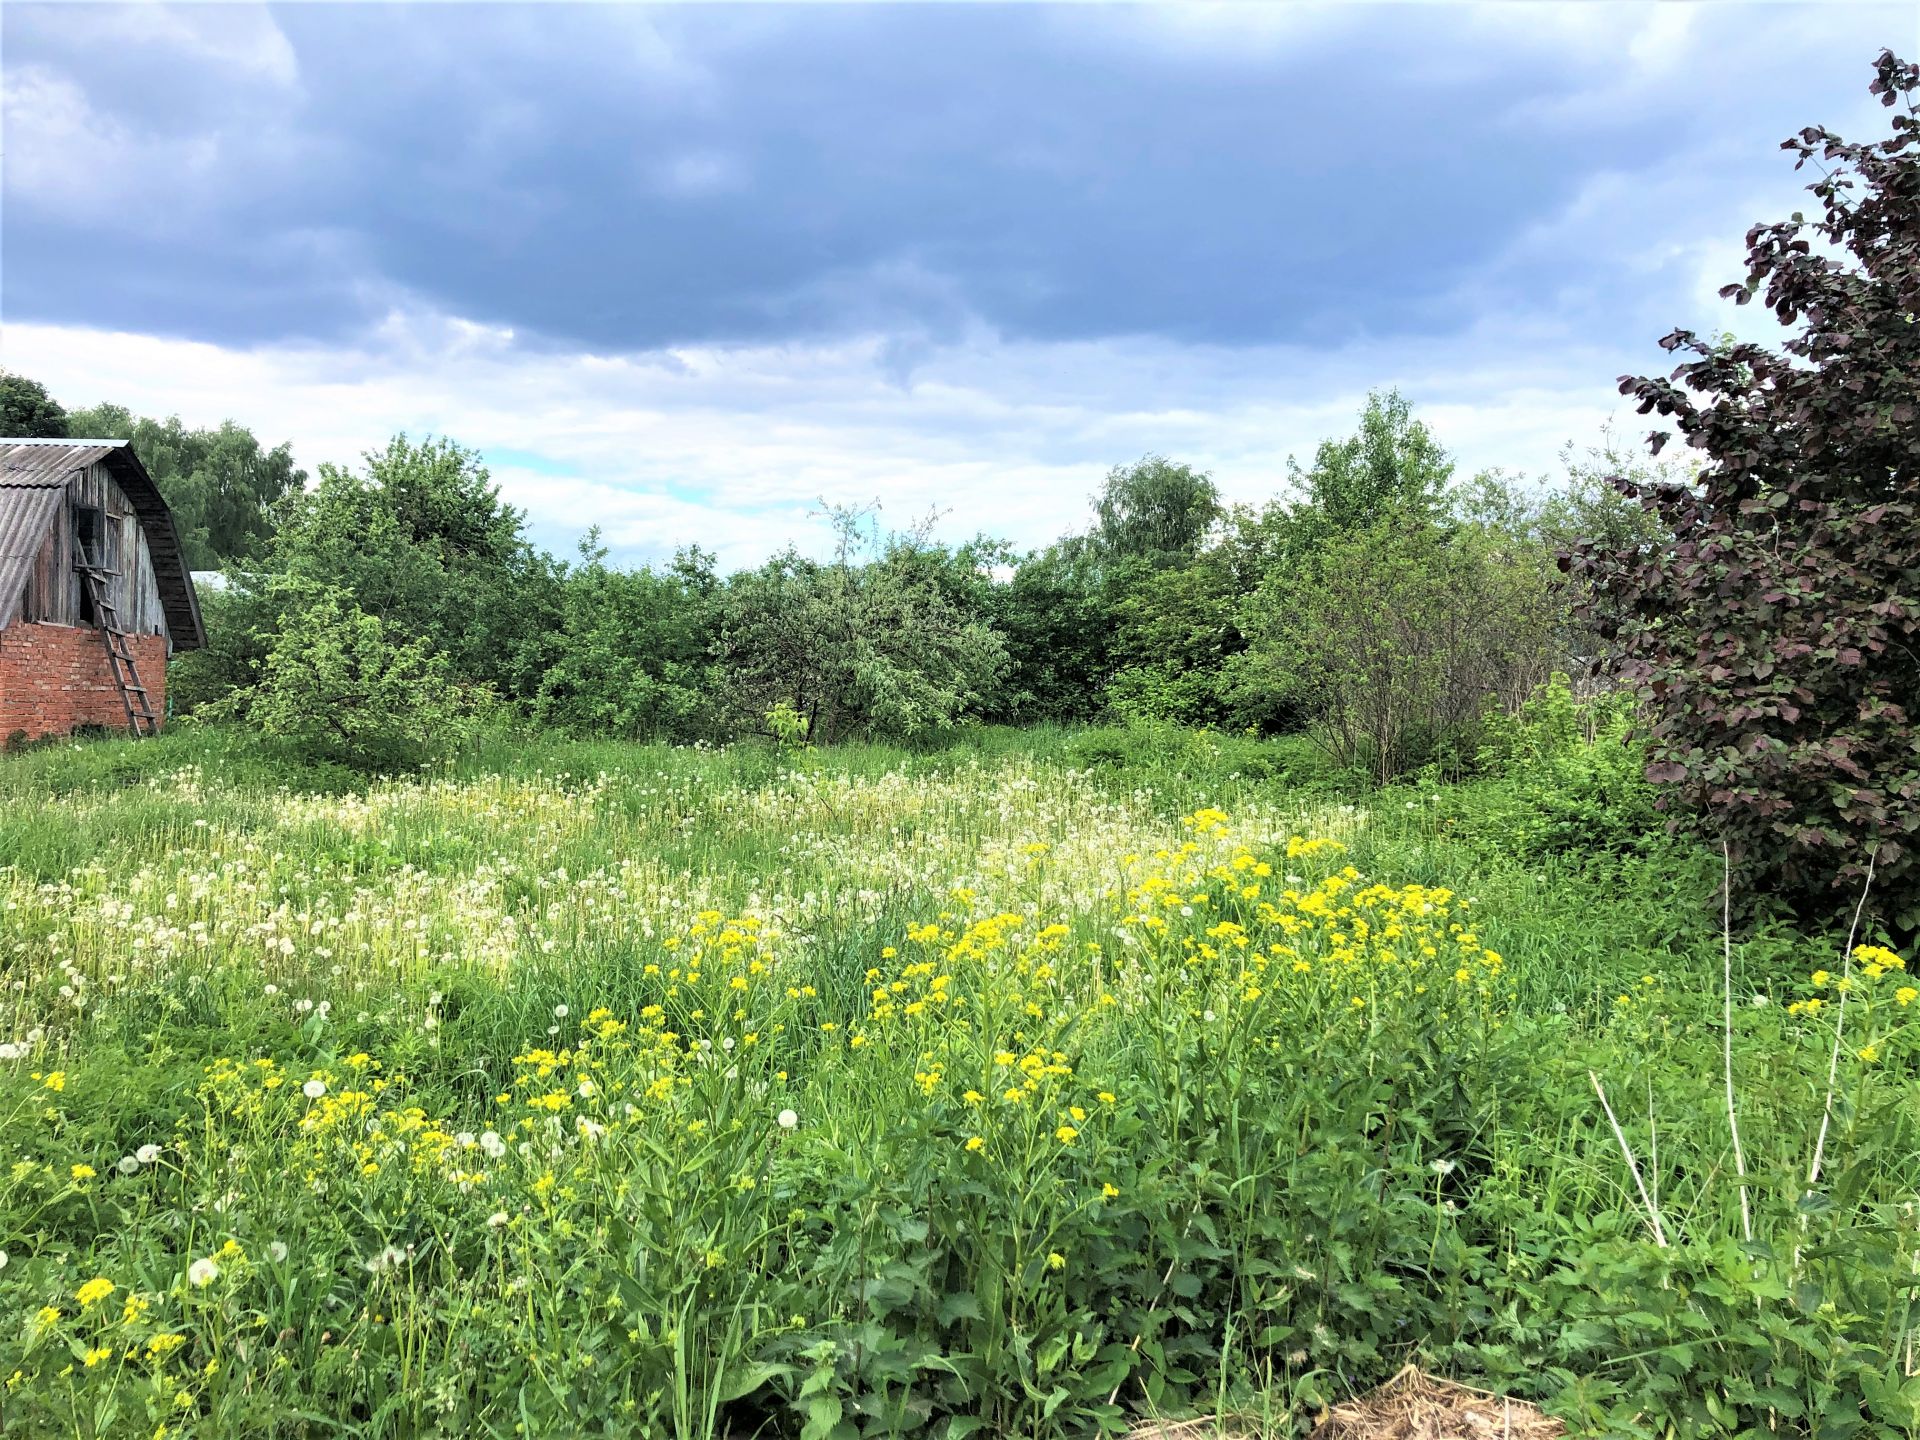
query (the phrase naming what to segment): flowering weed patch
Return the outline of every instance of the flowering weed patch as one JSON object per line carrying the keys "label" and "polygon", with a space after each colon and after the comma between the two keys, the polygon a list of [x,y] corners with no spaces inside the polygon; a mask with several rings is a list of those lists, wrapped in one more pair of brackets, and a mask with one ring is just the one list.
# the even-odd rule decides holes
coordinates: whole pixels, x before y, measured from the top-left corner
{"label": "flowering weed patch", "polygon": [[1282,1430],[1412,1362],[1530,1395],[1589,1435],[1911,1434],[1920,1256],[1920,1015],[1907,958],[1877,943],[1844,954],[1786,936],[1743,953],[1732,1040],[1745,1158],[1731,1162],[1722,1081],[1719,934],[1689,919],[1616,915],[1638,892],[1557,867],[1586,927],[1644,928],[1640,946],[1577,964],[1569,927],[1516,870],[1464,886],[1430,812],[1302,804],[1243,778],[1186,776],[1180,796],[1015,751],[959,762],[751,773],[724,754],[633,750],[626,766],[380,784],[338,796],[279,793],[188,765],[51,797],[11,832],[100,826],[122,811],[137,842],[63,868],[0,868],[0,1421],[8,1435],[513,1434],[1075,1435],[1119,1431],[1141,1412],[1259,1404]]}

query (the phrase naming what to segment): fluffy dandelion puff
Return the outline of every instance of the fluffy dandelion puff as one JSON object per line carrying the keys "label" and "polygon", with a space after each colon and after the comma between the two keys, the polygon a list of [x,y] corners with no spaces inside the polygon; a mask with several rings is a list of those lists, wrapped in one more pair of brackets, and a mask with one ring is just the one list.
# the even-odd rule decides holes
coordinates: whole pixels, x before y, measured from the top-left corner
{"label": "fluffy dandelion puff", "polygon": [[203,1257],[193,1261],[188,1267],[187,1276],[190,1284],[198,1288],[203,1288],[211,1283],[218,1277],[219,1268],[215,1260],[209,1257]]}
{"label": "fluffy dandelion puff", "polygon": [[124,1155],[116,1163],[116,1168],[122,1175],[130,1175],[136,1173],[140,1167],[140,1161],[133,1155]]}
{"label": "fluffy dandelion puff", "polygon": [[569,1014],[569,1007],[563,1003],[555,1006],[552,1013],[556,1019],[565,1019]]}
{"label": "fluffy dandelion puff", "polygon": [[502,1157],[506,1152],[506,1144],[498,1133],[492,1130],[487,1130],[479,1136],[479,1145],[488,1156],[496,1159]]}
{"label": "fluffy dandelion puff", "polygon": [[792,1130],[796,1128],[798,1123],[798,1117],[795,1111],[789,1108],[780,1111],[776,1118],[778,1126],[785,1130]]}
{"label": "fluffy dandelion puff", "polygon": [[134,1157],[140,1165],[152,1164],[158,1161],[162,1153],[161,1147],[157,1144],[149,1143],[141,1146],[134,1152]]}
{"label": "fluffy dandelion puff", "polygon": [[285,1262],[289,1254],[288,1247],[282,1242],[276,1240],[269,1243],[267,1247],[267,1252],[270,1260],[276,1264]]}
{"label": "fluffy dandelion puff", "polygon": [[302,1093],[309,1099],[316,1100],[325,1095],[327,1089],[325,1082],[319,1079],[311,1079],[302,1086]]}

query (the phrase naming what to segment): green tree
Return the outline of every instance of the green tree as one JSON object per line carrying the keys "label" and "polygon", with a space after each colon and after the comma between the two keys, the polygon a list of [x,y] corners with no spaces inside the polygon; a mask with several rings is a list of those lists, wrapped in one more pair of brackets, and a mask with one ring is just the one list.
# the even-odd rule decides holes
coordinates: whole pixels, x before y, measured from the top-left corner
{"label": "green tree", "polygon": [[1222,513],[1218,488],[1208,474],[1154,454],[1129,465],[1113,467],[1094,503],[1097,521],[1091,540],[1096,553],[1107,563],[1137,561],[1156,569],[1185,562],[1197,554],[1209,530]]}
{"label": "green tree", "polygon": [[560,628],[533,702],[533,714],[541,723],[581,733],[644,739],[693,740],[711,732],[715,696],[708,672],[719,614],[719,597],[712,556],[695,548],[681,551],[664,574],[648,568],[626,571],[609,567],[597,527],[581,543],[581,562],[563,574]]}
{"label": "green tree", "polygon": [[992,619],[1005,644],[1008,660],[1004,680],[991,714],[996,719],[1012,723],[1087,721],[1097,715],[1109,675],[1113,617],[1101,580],[1101,568],[1084,537],[1070,537],[1020,558],[992,598]]}
{"label": "green tree", "polygon": [[1898,924],[1920,927],[1920,544],[1920,204],[1920,68],[1883,51],[1870,90],[1896,112],[1890,138],[1853,144],[1818,126],[1804,129],[1784,146],[1821,175],[1809,188],[1820,209],[1747,232],[1747,278],[1722,292],[1744,304],[1760,297],[1786,330],[1777,350],[1674,331],[1661,344],[1688,357],[1668,375],[1624,378],[1621,390],[1672,424],[1706,463],[1689,485],[1620,481],[1627,498],[1654,509],[1672,542],[1649,555],[1584,545],[1571,564],[1603,603],[1594,613],[1621,647],[1620,673],[1651,709],[1648,778],[1734,851],[1755,890],[1817,912],[1851,903],[1871,875]]}
{"label": "green tree", "polygon": [[67,412],[49,395],[42,383],[0,367],[0,436],[12,438],[63,438],[74,432],[69,430]]}
{"label": "green tree", "polygon": [[191,569],[210,570],[258,562],[271,535],[273,506],[305,484],[307,474],[293,464],[290,442],[267,450],[250,430],[228,419],[216,429],[187,429],[176,415],[163,421],[133,415],[121,405],[104,404],[68,414],[68,433],[91,438],[128,438],[171,509]]}
{"label": "green tree", "polygon": [[1424,423],[1413,417],[1411,405],[1396,389],[1368,394],[1357,431],[1346,439],[1321,442],[1310,468],[1289,460],[1290,479],[1301,500],[1295,518],[1309,533],[1308,542],[1327,532],[1341,533],[1372,525],[1394,512],[1429,518],[1440,511],[1455,465]]}
{"label": "green tree", "polygon": [[1272,572],[1247,604],[1243,618],[1252,642],[1245,667],[1273,693],[1288,698],[1311,719],[1310,731],[1339,765],[1366,769],[1382,783],[1423,762],[1460,763],[1477,749],[1480,723],[1490,701],[1510,710],[1520,706],[1549,673],[1555,615],[1550,562],[1542,547],[1477,527],[1443,527],[1397,513],[1369,527],[1331,536],[1301,563]]}
{"label": "green tree", "polygon": [[477,454],[443,438],[414,442],[401,434],[383,450],[366,454],[362,471],[324,464],[315,487],[288,495],[277,512],[280,524],[259,569],[266,575],[292,576],[314,586],[340,588],[399,635],[424,639],[462,681],[487,685],[506,698],[530,700],[537,691],[563,627],[560,572],[552,558],[534,550],[523,535],[524,514],[503,502]]}
{"label": "green tree", "polygon": [[367,770],[394,771],[415,768],[448,751],[470,733],[479,695],[454,683],[445,661],[422,640],[397,641],[378,618],[364,612],[344,590],[282,581],[281,625],[270,643],[257,684],[235,696],[231,707],[267,734],[286,739],[305,754]]}
{"label": "green tree", "polygon": [[837,533],[834,557],[823,565],[789,550],[728,583],[717,653],[728,705],[738,724],[757,726],[782,702],[804,719],[811,739],[824,744],[856,734],[871,737],[906,737],[950,727],[967,714],[978,714],[995,696],[1006,665],[1005,644],[986,616],[965,602],[971,587],[955,585],[953,556],[938,554],[923,530],[883,537],[867,526],[863,513],[843,509],[830,512]]}

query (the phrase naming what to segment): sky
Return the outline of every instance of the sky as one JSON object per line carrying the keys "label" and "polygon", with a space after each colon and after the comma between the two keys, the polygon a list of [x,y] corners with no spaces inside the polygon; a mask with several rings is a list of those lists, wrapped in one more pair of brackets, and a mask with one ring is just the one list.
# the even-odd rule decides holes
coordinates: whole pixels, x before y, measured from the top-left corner
{"label": "sky", "polygon": [[201,426],[235,418],[306,465],[349,463],[396,431],[447,434],[479,451],[539,542],[563,555],[595,523],[617,559],[639,564],[698,543],[729,568],[824,542],[819,503],[879,504],[882,523],[1037,544],[1089,523],[1088,499],[1110,467],[1155,452],[1208,469],[1229,499],[1260,502],[1284,490],[1288,459],[1350,429],[1369,388],[1400,387],[1461,465],[1552,479],[1562,447],[1649,428],[1616,394],[1619,375],[1668,367],[1656,341],[1675,325],[1767,336],[1766,316],[1716,299],[1742,272],[1745,229],[1810,204],[1780,140],[1809,123],[1864,137],[1888,131],[1866,88],[1880,48],[1920,55],[1920,4],[1051,6],[41,5],[0,6],[0,360],[74,407],[108,401]]}

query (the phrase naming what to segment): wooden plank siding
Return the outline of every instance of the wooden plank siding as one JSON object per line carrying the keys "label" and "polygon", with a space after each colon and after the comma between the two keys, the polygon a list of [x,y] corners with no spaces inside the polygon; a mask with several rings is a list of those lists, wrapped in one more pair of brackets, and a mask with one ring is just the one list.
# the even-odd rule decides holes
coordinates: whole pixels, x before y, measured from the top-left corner
{"label": "wooden plank siding", "polygon": [[150,551],[141,524],[128,498],[102,464],[97,463],[78,473],[66,488],[66,495],[27,578],[17,618],[21,621],[77,625],[82,623],[82,582],[73,562],[77,509],[90,506],[104,513],[102,562],[111,573],[107,583],[108,598],[115,607],[122,628],[133,634],[167,634],[167,628]]}

